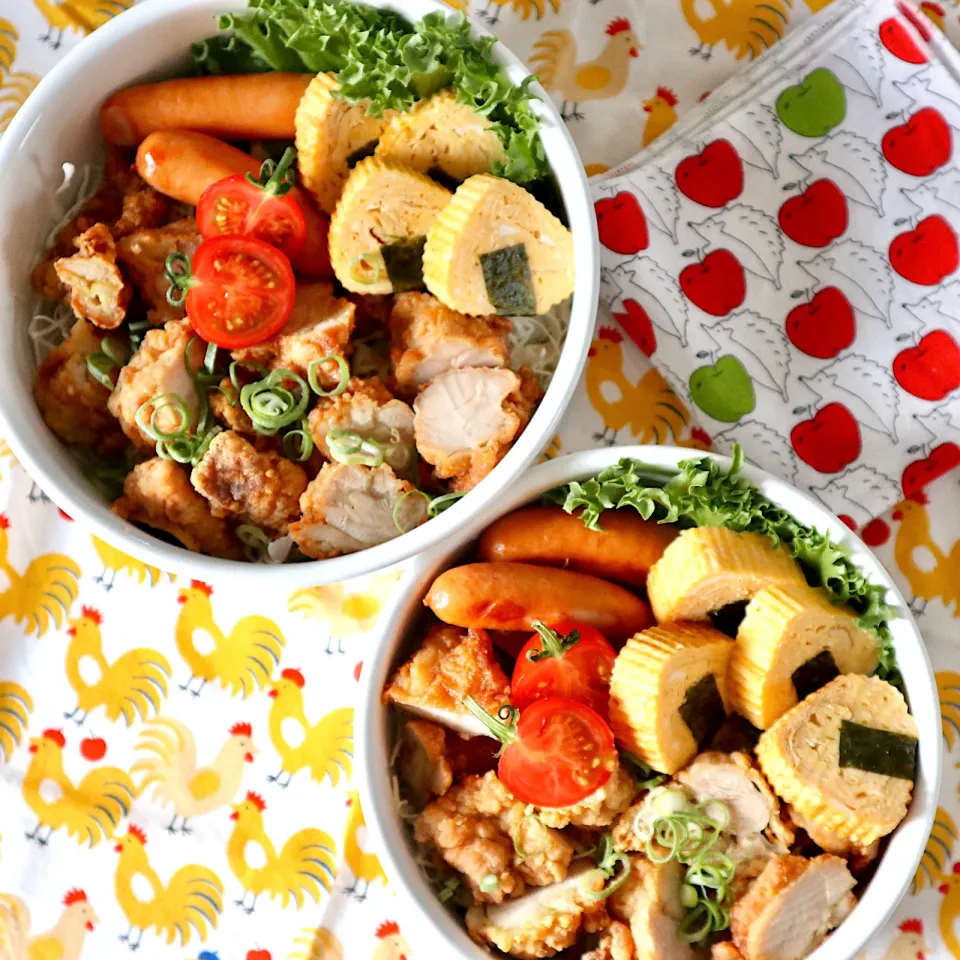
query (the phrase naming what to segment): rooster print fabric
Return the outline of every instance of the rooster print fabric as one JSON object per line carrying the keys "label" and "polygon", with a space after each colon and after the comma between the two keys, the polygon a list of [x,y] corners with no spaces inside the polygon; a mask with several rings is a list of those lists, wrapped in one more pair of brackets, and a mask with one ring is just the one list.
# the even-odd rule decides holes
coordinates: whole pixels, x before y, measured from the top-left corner
{"label": "rooster print fabric", "polygon": [[[399,573],[269,595],[249,596],[228,585],[178,581],[93,537],[49,502],[0,440],[0,960],[416,960],[447,955],[409,903],[397,898],[371,848],[354,780],[353,707],[370,633]],[[655,8],[638,0],[450,0],[498,32],[547,83],[594,173],[630,159],[641,147],[653,149],[702,98],[827,6],[822,0],[669,0]],[[847,517],[895,575],[911,600],[935,664],[942,705],[944,750],[960,761],[960,675],[954,637],[960,615],[960,419],[943,413],[924,422],[933,435],[922,442],[901,477],[898,499],[873,515],[851,509]],[[636,295],[603,308],[580,388],[545,457],[602,444],[673,443],[708,450],[732,424],[706,414],[660,359],[679,331]],[[918,118],[928,98],[950,89],[933,83],[927,91],[919,34],[907,28],[886,31],[874,54],[900,53],[881,81],[835,59],[828,67],[844,90],[845,112],[835,127],[813,138],[811,126],[839,116],[807,110],[807,92],[793,94],[791,122],[807,135],[770,118],[769,108],[740,120],[725,138],[740,160],[745,191],[765,170],[771,184],[794,160],[783,156],[782,143],[799,155],[846,128],[847,114],[866,108],[886,91],[888,81],[914,78],[921,107],[901,98],[883,130],[901,167],[884,158],[887,180],[878,202],[907,232],[935,210],[948,221],[949,184],[927,168],[944,154],[943,129]],[[960,804],[954,763],[947,762],[939,815],[908,896],[882,934],[867,949],[866,960],[960,959]],[[0,0],[0,130],[56,60],[131,0]],[[658,185],[650,197],[600,184],[602,231],[612,253],[629,261],[659,242],[666,230],[706,256],[711,230],[704,222],[741,201],[728,173],[669,201]],[[836,196],[814,182],[831,179],[841,192],[848,226],[879,213],[866,186],[854,197],[846,164],[829,176],[811,151],[809,183],[794,166],[790,191],[767,190],[774,211],[793,200],[791,228],[809,241],[838,229]],[[763,346],[765,327],[752,320],[716,332],[718,356],[693,357],[692,365],[737,369],[722,356],[738,358],[764,410],[780,384],[779,373],[739,354],[735,340]],[[918,348],[922,335],[940,329],[960,337],[939,292],[916,312],[891,308],[892,333],[906,335],[898,350]],[[774,259],[731,249],[743,268],[745,295],[772,281]],[[923,3],[922,25],[949,32],[960,27],[960,4]],[[730,165],[730,150],[694,138],[677,163]],[[810,278],[790,308],[837,309]],[[739,438],[758,462],[769,452],[762,439]],[[783,245],[809,261],[830,247]],[[881,318],[854,313],[853,324],[887,329]],[[810,217],[809,205],[833,203],[834,217]],[[956,137],[947,106],[930,100]],[[679,259],[680,269],[703,264],[699,255]],[[778,97],[799,78],[770,85]],[[743,405],[743,395],[720,396],[722,403]],[[892,278],[896,308],[901,284],[914,280]],[[917,306],[932,289],[903,300]],[[924,145],[924,160],[903,142]]]}
{"label": "rooster print fabric", "polygon": [[960,225],[960,56],[946,43],[936,43],[930,23],[902,14],[892,2],[840,3],[732,80],[621,173],[602,178],[595,188],[603,255],[603,297],[641,338],[656,337],[652,359],[699,416],[721,450],[739,442],[756,462],[815,494],[833,511],[862,525],[917,488],[921,460],[943,437],[940,424],[960,421],[960,261],[957,236]]}

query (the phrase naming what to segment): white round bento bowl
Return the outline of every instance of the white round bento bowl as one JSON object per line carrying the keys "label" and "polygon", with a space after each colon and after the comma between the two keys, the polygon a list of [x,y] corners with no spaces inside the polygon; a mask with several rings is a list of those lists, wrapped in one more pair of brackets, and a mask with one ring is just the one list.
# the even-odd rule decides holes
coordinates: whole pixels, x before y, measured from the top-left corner
{"label": "white round bento bowl", "polygon": [[[365,659],[357,717],[356,743],[363,810],[372,841],[391,884],[411,901],[421,928],[433,927],[435,941],[420,948],[423,955],[489,960],[492,954],[472,942],[460,920],[440,904],[414,861],[413,849],[395,808],[389,765],[391,726],[388,708],[381,703],[381,693],[392,671],[412,653],[420,636],[415,627],[424,610],[422,601],[432,581],[444,570],[459,563],[461,555],[491,522],[560,485],[594,476],[623,457],[632,457],[655,468],[671,468],[699,453],[690,449],[662,446],[637,446],[584,451],[543,463],[528,471],[495,506],[476,516],[440,548],[419,557],[408,566],[391,599],[381,613],[371,655]],[[872,581],[887,587],[887,601],[897,613],[890,625],[910,705],[919,730],[918,776],[909,814],[890,837],[880,863],[854,911],[809,960],[850,960],[877,934],[904,895],[922,855],[935,817],[941,776],[940,718],[935,680],[920,633],[905,601],[879,562],[852,531],[809,496],[758,468],[746,465],[741,474],[771,500],[800,521],[830,535]],[[713,457],[728,467],[729,457]]]}
{"label": "white round bento bowl", "polygon": [[[436,518],[406,534],[374,548],[333,559],[281,565],[254,564],[209,558],[166,543],[117,518],[86,482],[65,446],[46,427],[33,401],[31,386],[35,364],[27,329],[36,298],[30,284],[31,269],[42,256],[46,236],[57,221],[53,193],[61,184],[63,163],[81,166],[97,162],[103,152],[98,117],[100,104],[117,88],[182,74],[189,64],[189,45],[217,32],[216,15],[243,11],[243,3],[226,0],[145,0],[107,23],[69,53],[37,86],[0,140],[0,339],[0,431],[21,463],[58,506],[112,545],[162,569],[214,583],[228,576],[286,588],[341,581],[388,567],[448,539],[460,525],[489,508],[549,443],[578,382],[592,336],[598,295],[599,259],[596,224],[584,170],[573,143],[550,99],[536,83],[532,88],[542,99],[533,105],[542,119],[542,141],[560,188],[574,239],[576,284],[566,341],[553,379],[531,421],[502,462],[467,497]],[[364,0],[370,5],[395,9],[412,21],[434,11],[454,12],[440,0]],[[530,72],[500,43],[493,48],[513,81],[519,84]],[[475,35],[489,36],[486,30],[474,26]]]}

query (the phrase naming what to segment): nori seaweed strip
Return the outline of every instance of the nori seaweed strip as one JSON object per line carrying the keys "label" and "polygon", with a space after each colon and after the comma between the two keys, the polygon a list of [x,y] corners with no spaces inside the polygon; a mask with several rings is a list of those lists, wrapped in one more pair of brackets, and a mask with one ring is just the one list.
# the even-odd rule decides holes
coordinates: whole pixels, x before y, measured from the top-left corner
{"label": "nori seaweed strip", "polygon": [[531,316],[536,314],[536,299],[533,288],[530,267],[525,245],[523,243],[479,255],[488,297],[493,307],[498,313],[508,316]]}
{"label": "nori seaweed strip", "polygon": [[700,748],[711,739],[725,721],[726,715],[714,674],[709,672],[687,689],[684,700],[679,709],[680,714]]}
{"label": "nori seaweed strip", "polygon": [[822,687],[831,680],[840,675],[840,671],[830,650],[824,650],[810,658],[794,671],[791,678],[796,693],[799,700],[803,700],[809,695]]}
{"label": "nori seaweed strip", "polygon": [[747,601],[740,601],[723,606],[718,610],[710,613],[709,617],[714,628],[732,638],[736,638],[739,626],[745,615]]}
{"label": "nori seaweed strip", "polygon": [[841,723],[839,742],[839,766],[858,769],[900,779],[915,781],[918,738],[885,730],[877,729],[845,719]]}
{"label": "nori seaweed strip", "polygon": [[422,268],[422,259],[426,236],[420,236],[399,240],[381,247],[381,253],[394,294],[412,290],[420,290],[424,288]]}

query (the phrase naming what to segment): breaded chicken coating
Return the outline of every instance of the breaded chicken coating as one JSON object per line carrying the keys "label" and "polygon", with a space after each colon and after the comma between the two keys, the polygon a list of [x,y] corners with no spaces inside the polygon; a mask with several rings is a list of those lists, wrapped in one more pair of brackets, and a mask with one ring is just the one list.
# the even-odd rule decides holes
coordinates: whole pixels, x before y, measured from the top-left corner
{"label": "breaded chicken coating", "polygon": [[626,767],[620,764],[605,784],[575,805],[568,807],[545,808],[539,809],[539,816],[545,825],[561,829],[571,824],[592,827],[609,825],[629,807],[637,792],[635,779]]}
{"label": "breaded chicken coating", "polygon": [[112,510],[117,516],[131,523],[140,524],[165,532],[180,541],[188,550],[216,557],[235,559],[241,558],[239,545],[224,519],[214,517],[206,500],[192,488],[187,471],[173,461],[156,457],[134,467],[125,479],[123,496],[113,503]]}
{"label": "breaded chicken coating", "polygon": [[450,309],[430,294],[408,291],[395,298],[389,322],[391,337],[391,358],[399,391],[406,395],[415,395],[420,388],[439,375],[453,369],[490,367],[499,368],[507,366],[509,359],[509,345],[507,339],[512,327],[510,320],[497,316],[471,317]]}
{"label": "breaded chicken coating", "polygon": [[[155,449],[156,440],[143,431],[136,423],[136,414],[142,405],[163,394],[169,394],[181,399],[191,416],[190,425],[196,422],[198,400],[196,384],[185,366],[184,357],[188,344],[195,335],[187,320],[168,322],[162,329],[148,330],[142,343],[127,365],[122,368],[108,404],[109,410],[120,422],[121,428],[140,450],[149,451]],[[182,419],[172,408],[161,409],[157,416],[159,428],[165,432],[173,432],[181,425]],[[202,365],[205,349],[204,343],[197,338],[189,349],[189,361],[192,369],[197,370]],[[149,406],[145,411],[147,422],[155,407]]]}
{"label": "breaded chicken coating", "polygon": [[232,516],[241,521],[281,534],[285,533],[289,524],[300,515],[299,500],[308,483],[305,471],[295,463],[279,454],[271,452],[258,452],[252,444],[231,430],[216,435],[191,473],[191,484],[210,504],[211,513],[216,517]]}
{"label": "breaded chicken coating", "polygon": [[116,329],[123,321],[132,296],[132,289],[121,274],[116,261],[116,249],[113,236],[104,224],[98,222],[74,240],[77,250],[72,256],[56,259],[54,266],[59,281],[66,288],[69,305],[78,318],[88,320],[102,329]]}
{"label": "breaded chicken coating", "polygon": [[[573,844],[559,832],[542,826],[527,817],[528,807],[510,793],[493,772],[480,776],[468,776],[428,806],[420,815],[415,826],[416,842],[432,844],[444,861],[463,875],[477,901],[495,903],[521,895],[528,885],[545,886],[565,879],[573,853]],[[514,840],[521,850],[537,851],[525,857],[516,851]],[[481,881],[490,877],[496,878],[496,885],[489,879],[481,887]]]}
{"label": "breaded chicken coating", "polygon": [[92,377],[87,368],[86,357],[101,350],[102,335],[88,321],[78,320],[72,328],[69,337],[52,351],[39,366],[34,379],[34,396],[43,418],[52,431],[64,442],[92,447],[102,454],[117,453],[128,444],[107,406],[111,391]]}

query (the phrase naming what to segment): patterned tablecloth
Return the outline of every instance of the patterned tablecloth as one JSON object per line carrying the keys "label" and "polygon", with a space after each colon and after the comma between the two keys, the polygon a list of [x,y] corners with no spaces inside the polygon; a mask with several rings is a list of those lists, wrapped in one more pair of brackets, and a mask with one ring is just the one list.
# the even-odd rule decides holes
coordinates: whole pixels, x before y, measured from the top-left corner
{"label": "patterned tablecloth", "polygon": [[[352,695],[378,612],[397,575],[253,598],[222,585],[188,584],[124,555],[82,530],[50,502],[0,442],[0,959],[116,960],[135,948],[157,960],[280,960],[286,958],[385,960],[443,955],[429,931],[417,929],[405,904],[390,891],[366,833],[352,781]],[[822,6],[823,0],[449,0],[492,27],[535,67],[563,109],[591,174],[626,160],[669,128],[684,111]],[[884,932],[867,949],[869,960],[959,956],[960,879],[956,766],[960,748],[960,667],[955,639],[960,606],[960,477],[956,470],[861,527],[916,609],[938,675],[947,761],[936,827],[909,894]],[[579,391],[547,457],[609,442],[675,442],[706,449],[711,441],[656,369],[604,313]],[[0,0],[0,131],[55,60],[132,0]],[[230,688],[198,679],[199,659],[217,640],[259,633],[264,657],[250,664],[249,681]],[[280,872],[257,884],[249,871],[280,850],[310,849],[300,881],[291,885]],[[960,3],[921,3],[923,14],[955,40],[960,37]],[[76,789],[76,814],[55,821],[36,809]],[[960,425],[945,421],[931,443],[960,442]]]}

